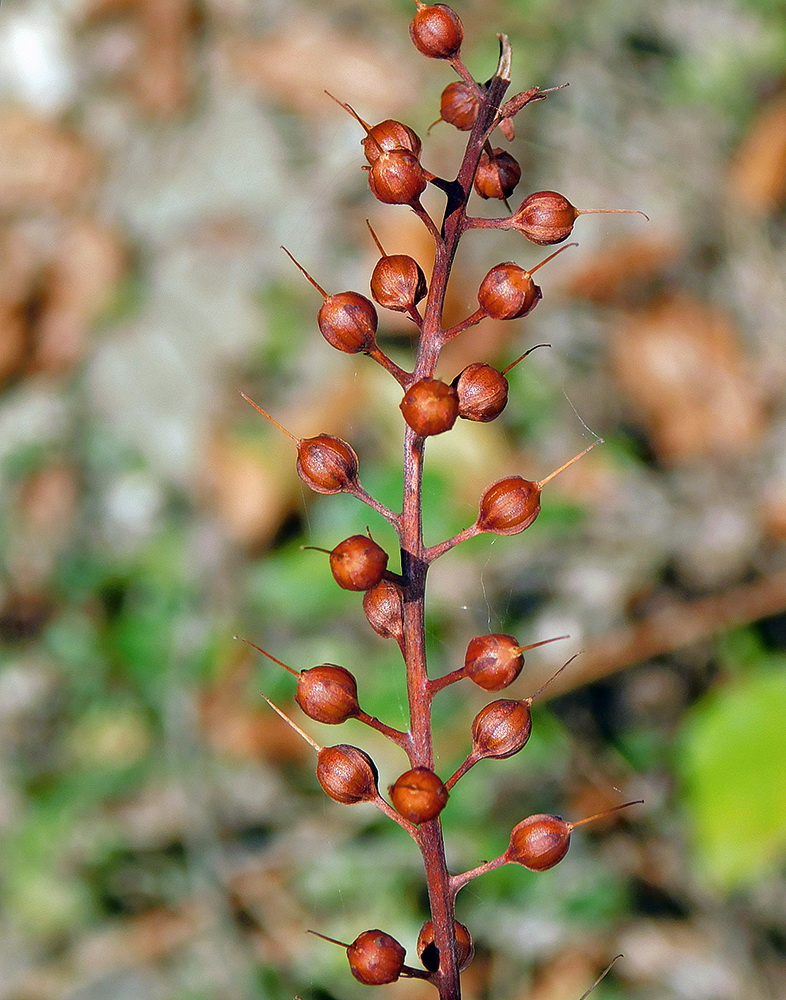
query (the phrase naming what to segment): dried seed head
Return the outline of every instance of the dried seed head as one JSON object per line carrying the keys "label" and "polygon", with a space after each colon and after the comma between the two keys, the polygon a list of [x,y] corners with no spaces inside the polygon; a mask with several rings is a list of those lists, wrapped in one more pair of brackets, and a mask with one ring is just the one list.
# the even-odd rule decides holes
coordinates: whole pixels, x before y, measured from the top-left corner
{"label": "dried seed head", "polygon": [[442,93],[440,103],[440,119],[450,124],[462,131],[470,131],[476,121],[480,106],[480,101],[475,91],[466,83],[462,81],[456,81],[447,85]]}
{"label": "dried seed head", "polygon": [[316,773],[318,781],[328,796],[340,803],[349,805],[376,799],[378,795],[377,781],[378,777],[376,768],[372,760],[364,751],[350,745],[339,745],[323,748],[319,751]]}
{"label": "dried seed head", "polygon": [[[436,971],[439,967],[439,951],[435,943],[433,920],[427,920],[421,928],[417,941],[417,949],[418,955],[425,969],[432,972]],[[471,934],[466,926],[456,920],[454,924],[457,947],[457,956],[459,971],[466,969],[471,963],[474,956],[474,945]]]}
{"label": "dried seed head", "polygon": [[434,819],[443,809],[448,799],[448,792],[441,780],[433,771],[424,767],[416,767],[401,775],[389,790],[392,802],[398,813],[415,825]]}
{"label": "dried seed head", "polygon": [[395,982],[401,974],[404,965],[405,949],[395,938],[377,929],[362,932],[346,949],[352,975],[360,982],[367,985],[380,985]]}
{"label": "dried seed head", "polygon": [[455,388],[437,379],[427,378],[414,383],[406,392],[399,406],[408,425],[420,436],[430,436],[442,433],[452,428],[458,415],[459,409],[458,395]]}
{"label": "dried seed head", "polygon": [[545,814],[533,815],[520,822],[512,831],[509,845],[505,853],[507,861],[517,863],[533,871],[545,871],[556,865],[566,854],[569,848],[572,831],[577,827],[618,811],[634,804],[640,804],[641,800],[636,800],[573,823],[566,822],[560,816]]}
{"label": "dried seed head", "polygon": [[411,256],[398,254],[381,257],[375,266],[370,281],[371,292],[375,301],[383,307],[397,312],[407,312],[420,302],[427,293],[427,287],[424,273],[416,261]]}
{"label": "dried seed head", "polygon": [[403,639],[403,599],[401,591],[395,583],[382,579],[377,585],[365,592],[363,600],[363,608],[369,623],[376,633],[385,638],[392,638],[401,643]]}
{"label": "dried seed head", "polygon": [[489,634],[473,638],[468,644],[464,665],[465,675],[484,690],[492,692],[503,689],[519,676],[524,664],[524,658],[522,654],[522,648],[514,637],[506,634]]}
{"label": "dried seed head", "polygon": [[513,262],[501,263],[492,268],[483,279],[478,291],[479,304],[489,317],[499,320],[507,320],[520,318],[526,315],[535,307],[542,297],[541,288],[532,280],[532,275],[541,267],[569,247],[578,245],[574,243],[561,248],[548,256],[528,271]]}
{"label": "dried seed head", "polygon": [[389,150],[382,150],[369,169],[368,175],[369,187],[376,198],[385,204],[416,205],[428,182],[422,166],[417,156],[406,148],[394,148]]}
{"label": "dried seed head", "polygon": [[424,55],[431,58],[451,59],[457,55],[462,45],[464,33],[460,18],[453,9],[444,4],[424,5],[416,0],[419,8],[410,25],[410,36],[417,49]]}
{"label": "dried seed head", "polygon": [[327,724],[340,724],[359,713],[360,709],[357,696],[357,683],[353,674],[344,667],[329,663],[320,665],[301,671],[298,675],[296,701],[305,714],[316,721]]}
{"label": "dried seed head", "polygon": [[475,363],[468,366],[453,380],[452,384],[458,395],[458,414],[461,418],[476,421],[487,422],[496,418],[506,406],[508,398],[508,382],[504,375],[489,365],[481,363]]}
{"label": "dried seed head", "polygon": [[521,168],[517,160],[506,151],[500,148],[493,148],[490,155],[485,149],[481,154],[474,180],[475,191],[484,199],[494,199],[505,200],[511,195],[521,179]]}
{"label": "dried seed head", "polygon": [[388,555],[379,545],[366,535],[359,534],[351,536],[340,543],[330,552],[330,567],[334,577],[339,586],[345,589],[355,591],[365,591],[379,583],[387,567]]}
{"label": "dried seed head", "polygon": [[476,757],[503,759],[518,753],[526,744],[530,737],[532,725],[530,707],[528,701],[505,699],[501,699],[493,702],[483,708],[476,716],[472,725],[473,752]]}
{"label": "dried seed head", "polygon": [[605,213],[628,214],[639,214],[648,218],[644,213],[637,210],[605,209],[601,210],[578,210],[561,194],[551,191],[540,191],[526,197],[511,220],[511,226],[523,234],[530,242],[540,245],[558,244],[568,238],[579,215]]}
{"label": "dried seed head", "polygon": [[598,438],[587,448],[539,482],[528,481],[518,476],[502,479],[488,487],[481,497],[479,516],[476,523],[480,530],[503,535],[513,535],[526,529],[536,518],[540,511],[540,498],[543,486],[603,441]]}

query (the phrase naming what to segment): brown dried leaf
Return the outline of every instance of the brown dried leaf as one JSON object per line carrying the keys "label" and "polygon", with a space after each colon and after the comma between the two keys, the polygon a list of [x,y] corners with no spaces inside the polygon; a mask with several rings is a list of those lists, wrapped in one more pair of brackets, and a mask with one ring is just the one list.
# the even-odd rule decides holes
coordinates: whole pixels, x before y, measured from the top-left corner
{"label": "brown dried leaf", "polygon": [[164,117],[177,113],[185,107],[189,99],[190,51],[190,39],[192,15],[192,0],[142,0],[140,12],[140,25],[143,36],[143,43],[139,58],[139,68],[136,77],[136,92],[143,107],[152,114]]}
{"label": "brown dried leaf", "polygon": [[82,218],[75,221],[64,234],[48,269],[40,318],[35,333],[35,347],[31,365],[35,371],[58,372],[69,371],[81,355],[90,327],[107,304],[126,267],[125,255],[116,233],[92,219]]}
{"label": "brown dried leaf", "polygon": [[231,73],[253,88],[264,98],[274,98],[297,112],[338,116],[346,113],[325,96],[324,89],[355,105],[362,116],[370,113],[370,107],[389,107],[391,80],[396,80],[396,101],[398,108],[415,100],[418,80],[402,76],[401,66],[375,48],[336,30],[313,10],[308,15],[294,19],[285,30],[262,39],[232,38],[223,45],[222,60]]}
{"label": "brown dried leaf", "polygon": [[81,140],[55,123],[26,110],[7,108],[0,112],[0,135],[4,136],[0,148],[0,212],[37,211],[49,208],[66,209],[84,198],[94,185],[98,170],[97,157]]}
{"label": "brown dried leaf", "polygon": [[729,195],[736,203],[747,210],[766,215],[786,202],[786,94],[782,94],[763,105],[734,156],[729,173]]}
{"label": "brown dried leaf", "polygon": [[641,239],[629,238],[598,249],[572,276],[564,288],[568,294],[597,303],[605,304],[640,299],[643,290],[647,290],[650,283],[660,277],[668,266],[675,260],[681,249],[675,240]]}
{"label": "brown dried leaf", "polygon": [[612,335],[611,362],[620,385],[648,432],[659,456],[668,463],[679,463],[706,456],[721,456],[741,452],[753,446],[763,432],[764,420],[761,394],[742,351],[737,331],[726,315],[700,302],[681,295],[660,300],[648,310],[628,313]]}

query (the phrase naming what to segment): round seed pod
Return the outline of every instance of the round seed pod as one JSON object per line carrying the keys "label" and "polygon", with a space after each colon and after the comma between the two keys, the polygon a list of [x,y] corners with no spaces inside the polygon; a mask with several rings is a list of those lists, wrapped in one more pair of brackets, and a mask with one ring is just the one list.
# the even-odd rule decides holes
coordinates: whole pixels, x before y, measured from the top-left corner
{"label": "round seed pod", "polygon": [[520,864],[531,871],[545,871],[556,865],[566,854],[570,845],[570,839],[573,826],[558,816],[545,814],[536,814],[522,821],[513,829],[506,855],[509,861]]}
{"label": "round seed pod", "polygon": [[475,717],[472,726],[473,751],[479,756],[486,758],[503,759],[518,753],[528,742],[531,732],[531,715],[529,705],[526,701],[507,699],[500,699],[484,707]]}
{"label": "round seed pod", "polygon": [[[439,967],[439,951],[435,943],[433,920],[427,920],[421,928],[417,941],[417,953],[425,969],[432,972],[436,971]],[[467,927],[456,920],[454,924],[458,952],[457,956],[459,971],[466,969],[471,963],[474,956],[474,945],[472,937]]]}
{"label": "round seed pod", "polygon": [[415,205],[428,184],[424,171],[416,154],[405,148],[395,148],[388,150],[383,150],[373,162],[368,173],[369,187],[376,198],[383,203],[390,204]]}
{"label": "round seed pod", "polygon": [[580,212],[562,195],[552,191],[542,191],[531,194],[522,202],[514,216],[516,229],[522,233],[529,241],[538,245],[549,245],[561,242],[570,236],[575,222]]}
{"label": "round seed pod", "polygon": [[441,119],[462,131],[470,131],[474,125],[479,111],[480,102],[474,90],[467,84],[461,81],[456,81],[447,85],[442,93],[440,101],[440,115]]}
{"label": "round seed pod", "polygon": [[520,318],[526,315],[535,307],[542,297],[541,288],[535,284],[530,273],[513,262],[506,262],[497,265],[490,270],[482,281],[478,291],[478,300],[481,307],[489,317],[500,320],[507,320]]}
{"label": "round seed pod", "polygon": [[519,676],[524,664],[524,659],[519,642],[512,636],[504,634],[490,634],[472,638],[469,642],[465,656],[464,670],[466,676],[486,691],[493,692],[503,689]]}
{"label": "round seed pod", "polygon": [[419,8],[410,25],[410,36],[416,48],[424,55],[430,58],[450,59],[457,55],[460,50],[464,35],[462,22],[454,10],[445,4],[424,5],[419,2]]}
{"label": "round seed pod", "polygon": [[401,775],[389,790],[393,805],[401,815],[415,825],[434,819],[443,809],[449,797],[447,789],[437,775],[426,767],[416,767]]}
{"label": "round seed pod", "polygon": [[496,418],[504,409],[508,400],[508,382],[504,375],[491,366],[481,363],[475,363],[466,367],[451,383],[458,395],[458,414],[461,418],[475,421],[488,422]]}
{"label": "round seed pod", "polygon": [[302,481],[316,492],[323,494],[335,494],[352,488],[357,485],[358,461],[357,455],[349,444],[338,438],[327,435],[319,435],[315,437],[300,440],[297,445],[298,454],[297,472]]}
{"label": "round seed pod", "polygon": [[407,312],[421,301],[428,291],[424,273],[416,261],[408,255],[397,254],[382,256],[375,266],[370,281],[371,294],[375,301],[383,307],[394,311]]}
{"label": "round seed pod", "polygon": [[500,148],[493,148],[490,156],[484,149],[481,154],[474,180],[475,191],[484,199],[495,199],[504,200],[510,196],[518,184],[521,178],[521,167],[517,160],[508,152]]}
{"label": "round seed pod", "polygon": [[498,481],[488,487],[481,497],[477,525],[483,531],[504,535],[513,535],[525,530],[537,517],[541,509],[540,504],[541,486],[536,482],[531,482],[517,476],[512,476]]}
{"label": "round seed pod", "polygon": [[357,695],[357,684],[354,675],[344,667],[333,664],[323,664],[301,671],[298,675],[296,701],[305,714],[316,721],[328,724],[341,724],[349,718],[356,716],[360,710]]}
{"label": "round seed pod", "polygon": [[359,534],[351,536],[340,543],[330,552],[330,567],[334,578],[341,588],[353,591],[365,591],[379,583],[387,567],[388,555],[379,545],[366,535]]}
{"label": "round seed pod", "polygon": [[378,778],[376,767],[371,759],[364,751],[350,745],[338,745],[333,747],[322,748],[318,753],[318,760],[316,772],[317,778],[324,791],[337,802],[348,805],[375,799],[378,794],[377,782]]}
{"label": "round seed pod", "polygon": [[349,354],[366,351],[374,346],[378,320],[376,310],[372,302],[359,293],[348,291],[326,296],[318,314],[317,320],[320,331],[325,339],[336,349]]}
{"label": "round seed pod", "polygon": [[347,948],[347,955],[352,974],[360,982],[367,985],[381,985],[395,982],[402,973],[406,952],[402,945],[391,936],[377,928],[361,933]]}
{"label": "round seed pod", "polygon": [[422,143],[416,132],[407,125],[392,119],[387,119],[367,129],[367,134],[361,141],[368,164],[373,164],[383,151],[390,151],[396,149],[402,149],[410,151],[416,158],[420,156],[422,148]]}
{"label": "round seed pod", "polygon": [[385,638],[393,638],[399,643],[403,641],[403,599],[401,591],[395,583],[382,579],[377,585],[367,590],[363,598],[363,609],[369,623],[376,633]]}
{"label": "round seed pod", "polygon": [[437,379],[425,378],[411,385],[401,401],[400,408],[408,425],[420,436],[431,436],[442,433],[452,428],[458,416],[459,408],[458,394],[455,388]]}

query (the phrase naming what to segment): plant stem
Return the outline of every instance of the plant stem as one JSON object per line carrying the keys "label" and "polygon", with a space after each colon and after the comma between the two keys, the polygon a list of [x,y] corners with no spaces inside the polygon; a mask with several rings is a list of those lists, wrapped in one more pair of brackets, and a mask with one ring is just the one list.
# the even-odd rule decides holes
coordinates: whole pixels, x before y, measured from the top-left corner
{"label": "plant stem", "polygon": [[[426,581],[429,563],[440,551],[440,546],[428,551],[424,545],[422,527],[422,482],[425,439],[407,427],[404,447],[403,502],[399,530],[404,595],[403,650],[406,666],[412,744],[409,753],[412,765],[433,768],[434,761],[431,716],[432,693],[427,672],[424,609]],[[479,159],[509,81],[510,47],[503,37],[498,71],[484,92],[477,120],[469,137],[464,157],[455,181],[440,186],[447,191],[447,201],[441,234],[428,226],[435,239],[436,251],[413,377],[417,379],[433,377],[444,340],[442,317],[448,281],[459,240],[465,229],[466,209]],[[454,921],[454,892],[447,866],[441,824],[438,818],[421,825],[419,840],[426,876],[436,945],[441,960],[433,980],[439,991],[440,1000],[460,1000],[461,994]]]}

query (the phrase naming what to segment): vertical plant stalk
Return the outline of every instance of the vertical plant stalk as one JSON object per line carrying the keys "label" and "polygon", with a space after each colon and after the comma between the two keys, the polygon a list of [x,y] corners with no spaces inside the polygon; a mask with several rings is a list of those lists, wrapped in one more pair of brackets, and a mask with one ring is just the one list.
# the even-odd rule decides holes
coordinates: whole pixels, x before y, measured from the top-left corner
{"label": "vertical plant stalk", "polygon": [[[503,759],[523,750],[531,731],[530,707],[534,698],[493,700],[477,714],[471,726],[472,747],[462,766],[444,783],[434,772],[432,700],[444,687],[467,678],[488,692],[498,692],[516,680],[524,664],[523,653],[554,638],[522,645],[513,636],[494,634],[472,638],[463,665],[436,679],[429,679],[425,637],[425,594],[431,562],[480,532],[515,536],[530,526],[539,514],[542,488],[597,444],[598,440],[538,482],[512,474],[489,485],[480,498],[477,520],[458,534],[428,547],[424,544],[422,490],[426,439],[451,429],[458,417],[487,423],[499,415],[508,401],[506,373],[535,348],[531,348],[501,371],[479,362],[466,367],[450,385],[434,377],[443,346],[487,317],[506,321],[526,316],[543,297],[531,275],[562,251],[552,253],[529,270],[510,261],[493,266],[478,288],[478,310],[447,330],[442,326],[446,293],[460,238],[469,229],[516,229],[528,241],[542,246],[565,242],[581,213],[563,195],[547,191],[528,195],[514,214],[495,219],[467,217],[471,192],[505,201],[520,180],[521,168],[510,154],[491,147],[489,140],[496,127],[512,139],[514,114],[549,93],[533,87],[502,104],[510,82],[511,52],[507,36],[501,35],[498,67],[487,85],[476,83],[460,59],[463,30],[457,14],[446,5],[415,2],[418,9],[410,26],[411,39],[425,57],[447,60],[460,77],[457,105],[442,104],[443,119],[469,134],[462,162],[454,181],[433,175],[420,164],[421,139],[407,125],[389,119],[370,127],[349,105],[339,102],[367,132],[363,143],[371,191],[382,203],[410,206],[435,241],[435,263],[428,283],[416,261],[407,255],[387,255],[371,230],[381,254],[370,283],[372,296],[381,307],[407,314],[419,330],[418,349],[411,373],[382,352],[376,338],[378,316],[374,303],[356,291],[329,294],[287,253],[323,299],[317,318],[320,331],[333,348],[348,354],[363,353],[387,371],[405,392],[400,405],[405,420],[402,509],[397,514],[369,495],[360,483],[358,458],[350,444],[327,433],[301,439],[277,424],[297,447],[297,474],[315,493],[352,495],[384,517],[399,535],[401,575],[387,570],[388,554],[367,534],[352,535],[327,552],[336,584],[348,590],[365,592],[363,607],[370,626],[383,637],[397,640],[405,663],[409,716],[408,732],[397,731],[361,709],[355,676],[344,667],[326,663],[298,672],[259,647],[255,648],[297,677],[297,704],[310,719],[333,726],[353,719],[380,732],[406,753],[411,767],[390,788],[391,805],[380,796],[375,764],[364,750],[345,744],[322,748],[289,720],[317,753],[316,776],[324,791],[338,803],[372,803],[410,835],[422,854],[431,912],[417,941],[423,970],[404,964],[405,948],[379,929],[366,930],[348,945],[326,935],[318,936],[346,948],[351,971],[361,983],[380,986],[403,977],[426,979],[438,989],[440,1000],[461,1000],[460,971],[471,961],[473,948],[470,930],[455,921],[455,895],[469,881],[504,864],[518,864],[532,871],[547,871],[566,855],[573,829],[597,817],[571,822],[544,814],[531,815],[514,826],[507,849],[497,858],[453,876],[448,871],[440,813],[460,778],[482,758]],[[446,205],[439,229],[419,200],[429,183],[444,192]],[[417,305],[427,296],[422,315]]]}

